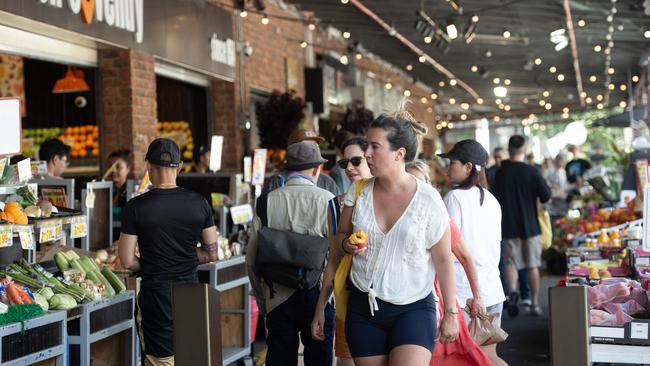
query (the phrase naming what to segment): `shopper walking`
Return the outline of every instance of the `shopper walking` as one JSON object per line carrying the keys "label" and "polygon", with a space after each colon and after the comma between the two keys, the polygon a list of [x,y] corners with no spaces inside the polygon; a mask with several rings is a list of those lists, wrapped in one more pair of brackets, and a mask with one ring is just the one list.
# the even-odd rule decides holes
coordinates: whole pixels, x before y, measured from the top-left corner
{"label": "shopper walking", "polygon": [[508,314],[515,317],[518,313],[518,303],[520,296],[517,290],[517,270],[527,268],[529,281],[531,289],[531,305],[529,311],[529,315],[541,315],[541,308],[538,302],[542,248],[540,238],[541,231],[537,216],[537,202],[546,203],[552,195],[550,189],[538,170],[524,162],[526,154],[525,139],[522,135],[514,135],[509,140],[508,148],[510,160],[504,161],[495,178],[494,194],[501,206],[503,215],[501,223],[507,284],[509,288],[508,303]]}
{"label": "shopper walking", "polygon": [[[330,247],[330,261],[336,261],[344,254],[354,254],[349,278],[350,291],[346,320],[346,337],[356,365],[428,365],[436,339],[436,312],[432,286],[436,272],[439,276],[442,293],[447,304],[455,304],[455,284],[450,246],[449,219],[440,195],[434,188],[408,174],[405,169],[405,162],[414,160],[417,149],[417,135],[425,133],[426,129],[407,112],[403,111],[393,116],[382,115],[374,120],[367,135],[368,145],[365,156],[374,178],[369,179],[356,199],[352,186],[343,200],[344,205],[336,236]],[[334,265],[327,268],[312,327],[312,335],[317,339],[323,339],[324,310],[333,289]],[[458,335],[457,308],[453,305],[445,307],[440,329],[440,339],[444,344],[454,341]],[[350,244],[349,235],[361,229],[367,234],[367,247],[362,249]]]}
{"label": "shopper walking", "polygon": [[[212,215],[212,208],[201,195],[176,186],[176,178],[182,166],[180,149],[176,143],[169,139],[159,138],[150,143],[146,156],[146,164],[153,186],[152,190],[127,202],[122,213],[122,231],[119,241],[119,256],[124,267],[141,275],[142,280],[137,302],[139,330],[145,365],[174,365],[174,329],[172,313],[172,292],[174,284],[197,283],[197,268],[198,264],[217,260],[217,244],[218,235]],[[135,256],[136,244],[139,248],[140,258]]]}
{"label": "shopper walking", "polygon": [[[298,129],[292,132],[288,138],[288,146],[303,141],[308,141],[315,145],[318,149],[320,144],[324,143],[325,139],[320,136],[313,131],[302,129]],[[287,177],[288,173],[285,166],[285,170],[265,181],[264,186],[262,191],[262,195],[265,195],[274,190],[285,185],[287,181]],[[334,195],[337,196],[342,193],[339,189],[335,181],[329,176],[322,173],[318,175],[317,182],[317,186],[330,192]]]}
{"label": "shopper walking", "polygon": [[[310,327],[320,290],[318,283],[313,287],[305,289],[299,289],[280,284],[268,275],[262,281],[260,268],[257,263],[258,249],[258,235],[253,235],[249,241],[246,258],[249,269],[249,275],[258,304],[262,305],[267,317],[267,349],[266,366],[286,366],[297,365],[299,341],[304,345],[304,361],[306,366],[318,365],[331,366],[333,361],[334,313],[332,305],[328,301],[320,308],[323,315],[323,338],[317,341],[310,336]],[[254,223],[254,234],[263,225],[275,230],[307,235],[314,237],[326,238],[333,229],[337,216],[338,204],[333,194],[316,186],[322,164],[327,161],[322,157],[318,146],[310,141],[301,141],[288,146],[286,159],[287,181],[285,185],[270,192],[266,198],[260,197],[257,204],[257,216]]]}
{"label": "shopper walking", "polygon": [[[337,161],[337,165],[345,173],[351,184],[359,184],[372,177],[364,155],[367,148],[367,142],[364,137],[354,137],[345,142],[342,146],[342,150],[343,158]],[[336,307],[336,321],[335,344],[335,354],[339,359],[338,366],[353,366],[354,364],[345,336],[345,315],[343,306]],[[341,258],[339,257],[335,260],[332,259],[334,255],[331,255],[327,266],[332,266],[331,271],[336,271]],[[337,300],[335,297],[335,305]]]}
{"label": "shopper walking", "polygon": [[496,171],[500,168],[502,161],[506,159],[507,155],[506,150],[502,147],[496,147],[493,152],[493,156],[494,164],[487,169],[486,174],[488,183],[488,187],[492,190],[492,187],[496,173]]}
{"label": "shopper walking", "polygon": [[[459,336],[455,341],[444,345],[437,340],[429,366],[490,366],[492,362],[474,341],[469,332],[460,304],[457,301]],[[486,312],[479,291],[479,283],[477,277],[477,271],[472,257],[462,239],[460,231],[452,218],[450,216],[450,232],[452,253],[461,264],[469,281],[473,297],[468,304],[471,314],[475,316],[481,311]],[[423,160],[417,159],[406,164],[406,171],[419,179],[430,184],[430,168]],[[442,297],[437,279],[433,288],[439,299]]]}
{"label": "shopper walking", "polygon": [[[488,154],[478,141],[468,139],[456,143],[450,151],[439,155],[450,160],[448,171],[449,181],[456,186],[445,196],[444,201],[450,215],[459,227],[466,247],[471,254],[480,279],[480,298],[486,304],[486,314],[498,314],[496,324],[500,325],[503,305],[505,298],[500,280],[499,263],[501,255],[501,208],[497,200],[487,189],[487,184],[485,174],[485,168],[488,158]],[[455,262],[456,273],[457,297],[460,303],[464,304],[473,297],[471,284],[466,275],[465,269],[460,262]],[[481,347],[496,366],[506,364],[496,353],[496,344]],[[469,322],[468,316],[465,321]]]}

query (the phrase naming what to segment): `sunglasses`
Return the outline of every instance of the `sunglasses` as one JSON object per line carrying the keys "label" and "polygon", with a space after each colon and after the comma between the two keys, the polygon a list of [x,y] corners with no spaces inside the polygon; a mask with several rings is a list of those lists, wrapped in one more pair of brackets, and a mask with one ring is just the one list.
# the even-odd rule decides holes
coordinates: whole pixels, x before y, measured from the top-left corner
{"label": "sunglasses", "polygon": [[353,167],[358,167],[365,158],[361,156],[357,156],[349,159],[345,158],[338,161],[337,162],[337,163],[341,169],[346,169],[349,163],[352,163]]}

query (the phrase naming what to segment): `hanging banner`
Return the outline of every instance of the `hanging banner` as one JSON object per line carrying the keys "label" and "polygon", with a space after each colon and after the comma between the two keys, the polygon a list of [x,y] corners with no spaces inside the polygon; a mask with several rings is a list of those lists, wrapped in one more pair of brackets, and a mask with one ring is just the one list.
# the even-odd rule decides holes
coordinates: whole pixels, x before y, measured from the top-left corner
{"label": "hanging banner", "polygon": [[267,149],[254,149],[251,184],[261,186],[264,182],[266,167],[267,153]]}

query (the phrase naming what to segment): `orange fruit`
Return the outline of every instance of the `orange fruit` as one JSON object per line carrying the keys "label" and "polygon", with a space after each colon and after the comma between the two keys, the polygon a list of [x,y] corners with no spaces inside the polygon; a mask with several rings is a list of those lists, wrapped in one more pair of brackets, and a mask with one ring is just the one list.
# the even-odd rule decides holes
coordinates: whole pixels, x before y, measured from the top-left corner
{"label": "orange fruit", "polygon": [[99,149],[97,148],[93,148],[92,152],[92,156],[97,157],[99,154]]}
{"label": "orange fruit", "polygon": [[83,149],[79,151],[79,156],[82,157],[86,157],[88,153],[86,149]]}
{"label": "orange fruit", "polygon": [[28,223],[28,217],[26,213],[21,211],[18,213],[14,214],[15,223],[19,225],[27,225]]}
{"label": "orange fruit", "polygon": [[5,204],[5,208],[4,211],[10,213],[18,212],[22,211],[22,206],[17,202],[11,202]]}
{"label": "orange fruit", "polygon": [[13,214],[8,212],[5,212],[6,221],[10,223],[15,223],[15,218]]}

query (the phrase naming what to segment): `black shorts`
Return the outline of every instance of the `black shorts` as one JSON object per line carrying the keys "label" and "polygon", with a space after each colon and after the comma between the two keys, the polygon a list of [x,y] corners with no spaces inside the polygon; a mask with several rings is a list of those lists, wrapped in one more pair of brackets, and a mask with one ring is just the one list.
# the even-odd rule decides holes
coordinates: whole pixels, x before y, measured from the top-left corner
{"label": "black shorts", "polygon": [[393,348],[403,345],[416,345],[424,347],[433,352],[436,336],[437,328],[435,300],[432,293],[423,299],[407,305],[396,305],[377,299],[379,310],[374,312],[374,316],[371,316],[368,299],[368,294],[360,291],[353,284],[351,287],[345,326],[345,333],[352,357],[365,357],[381,355],[388,355]]}

